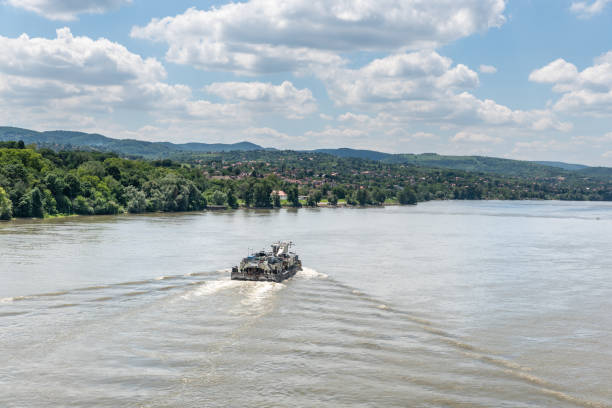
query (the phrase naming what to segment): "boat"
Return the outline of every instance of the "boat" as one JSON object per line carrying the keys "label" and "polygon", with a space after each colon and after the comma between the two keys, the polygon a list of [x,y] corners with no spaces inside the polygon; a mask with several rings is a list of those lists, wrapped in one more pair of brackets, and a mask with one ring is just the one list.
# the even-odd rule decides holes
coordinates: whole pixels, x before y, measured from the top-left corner
{"label": "boat", "polygon": [[255,252],[248,256],[242,259],[239,266],[233,266],[231,274],[231,280],[256,281],[265,281],[280,282],[293,276],[298,272],[302,270],[302,264],[297,254],[289,251],[290,247],[293,246],[293,242],[278,242],[271,245],[271,251],[263,251]]}

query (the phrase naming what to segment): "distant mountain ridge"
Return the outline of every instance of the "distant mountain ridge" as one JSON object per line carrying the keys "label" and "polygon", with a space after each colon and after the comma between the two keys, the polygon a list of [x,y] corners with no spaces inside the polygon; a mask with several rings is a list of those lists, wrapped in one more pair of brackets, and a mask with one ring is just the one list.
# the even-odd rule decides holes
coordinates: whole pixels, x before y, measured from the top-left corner
{"label": "distant mountain ridge", "polygon": [[551,161],[537,161],[534,163],[536,163],[548,166],[561,168],[565,170],[580,170],[585,169],[591,167],[586,165],[578,164],[573,164],[561,162]]}
{"label": "distant mountain ridge", "polygon": [[[480,156],[447,156],[434,153],[414,154],[394,154],[375,151],[345,148],[317,149],[304,152],[327,154],[339,157],[363,159],[396,164],[414,165],[424,167],[449,169],[514,176],[558,177],[570,174],[600,177],[612,177],[612,167],[591,167],[579,164],[545,161],[526,161]],[[110,151],[129,156],[139,156],[147,158],[168,158],[177,157],[181,154],[214,153],[233,151],[259,151],[276,149],[263,147],[247,141],[233,144],[213,143],[193,143],[176,144],[169,142],[155,142],[127,139],[114,139],[98,134],[68,131],[53,131],[39,132],[27,129],[11,127],[0,127],[0,141],[22,140],[27,144],[36,144],[41,147],[48,147],[56,150],[77,148],[91,150]]]}
{"label": "distant mountain ridge", "polygon": [[264,150],[261,146],[246,141],[232,144],[215,143],[211,144],[194,142],[182,144],[176,144],[168,142],[153,142],[129,139],[114,139],[98,134],[68,131],[53,131],[39,132],[27,129],[11,127],[0,127],[0,141],[22,140],[27,144],[36,144],[42,147],[79,147],[107,151],[113,151],[121,154],[150,157],[164,157],[176,152],[216,152],[238,150]]}
{"label": "distant mountain ridge", "polygon": [[584,165],[559,162],[539,161],[527,161],[481,156],[447,156],[434,153],[412,154],[395,154],[366,150],[343,148],[335,149],[318,149],[313,152],[325,153],[341,157],[350,157],[366,159],[389,163],[413,165],[424,167],[428,167],[461,170],[486,173],[492,173],[509,176],[531,176],[552,177],[565,175],[569,172],[576,173],[586,176],[612,177],[612,168],[604,167],[591,167]]}

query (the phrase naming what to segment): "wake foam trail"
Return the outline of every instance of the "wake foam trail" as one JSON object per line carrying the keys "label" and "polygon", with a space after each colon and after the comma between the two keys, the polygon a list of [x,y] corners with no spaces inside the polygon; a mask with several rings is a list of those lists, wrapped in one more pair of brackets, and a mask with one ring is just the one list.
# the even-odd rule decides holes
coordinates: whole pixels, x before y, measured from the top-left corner
{"label": "wake foam trail", "polygon": [[328,278],[328,275],[319,272],[313,269],[305,267],[303,267],[302,270],[297,272],[295,276],[298,277],[306,279],[324,279]]}
{"label": "wake foam trail", "polygon": [[221,291],[235,287],[239,287],[242,282],[226,279],[221,280],[205,281],[201,286],[190,292],[183,295],[182,298],[188,300],[194,297],[208,296],[213,295]]}
{"label": "wake foam trail", "polygon": [[[49,298],[58,297],[86,292],[93,292],[132,286],[144,286],[153,284],[158,285],[163,281],[178,280],[182,280],[190,284],[199,284],[202,282],[187,278],[196,278],[200,276],[215,276],[228,274],[231,270],[229,269],[223,269],[221,270],[202,272],[196,272],[178,275],[163,275],[155,278],[131,281],[118,282],[106,284],[95,284],[88,286],[80,287],[54,292],[34,294],[19,296],[0,298],[0,304],[7,304],[20,301],[31,300],[36,300],[42,298]],[[168,290],[182,285],[178,284],[173,286],[165,286],[157,290]],[[153,292],[154,290],[148,291]]]}
{"label": "wake foam trail", "polygon": [[269,282],[254,282],[248,290],[244,293],[245,297],[241,302],[242,305],[250,307],[256,308],[261,306],[272,298],[275,294],[277,292],[285,288],[285,285],[281,283]]}

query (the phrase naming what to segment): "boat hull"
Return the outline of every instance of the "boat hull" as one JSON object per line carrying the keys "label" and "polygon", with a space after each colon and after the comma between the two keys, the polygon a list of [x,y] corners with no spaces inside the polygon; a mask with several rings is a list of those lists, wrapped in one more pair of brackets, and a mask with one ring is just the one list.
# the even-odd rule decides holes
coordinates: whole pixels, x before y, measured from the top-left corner
{"label": "boat hull", "polygon": [[297,272],[302,270],[301,263],[298,263],[287,268],[279,273],[275,273],[262,269],[257,269],[241,270],[237,267],[232,268],[231,278],[232,280],[253,281],[263,281],[280,282],[294,276]]}

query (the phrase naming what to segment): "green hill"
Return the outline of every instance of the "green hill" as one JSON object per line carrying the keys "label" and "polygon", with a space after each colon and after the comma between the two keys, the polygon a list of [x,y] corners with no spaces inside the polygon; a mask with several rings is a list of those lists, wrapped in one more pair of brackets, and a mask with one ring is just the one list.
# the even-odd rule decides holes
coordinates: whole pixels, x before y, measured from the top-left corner
{"label": "green hill", "polygon": [[232,144],[225,144],[217,143],[213,144],[199,143],[174,144],[169,142],[152,142],[128,139],[114,139],[102,135],[68,131],[53,131],[39,132],[31,130],[11,127],[0,127],[0,141],[22,140],[27,144],[35,144],[40,147],[46,147],[56,149],[72,149],[76,148],[88,150],[105,151],[111,151],[126,155],[154,158],[167,157],[176,152],[215,152],[239,150],[263,150],[261,146],[248,142],[243,142]]}
{"label": "green hill", "polygon": [[340,148],[336,149],[317,149],[312,152],[319,153],[324,153],[333,155],[339,157],[358,158],[378,161],[382,161],[387,160],[394,156],[393,154],[385,153],[376,151],[368,150],[362,150],[346,148]]}
{"label": "green hill", "polygon": [[561,162],[549,161],[536,161],[535,163],[541,164],[543,165],[561,168],[565,170],[580,170],[590,167],[585,165],[577,164],[573,164]]}
{"label": "green hill", "polygon": [[[481,156],[447,156],[434,153],[414,154],[391,154],[368,150],[360,150],[344,148],[337,149],[319,149],[314,152],[331,154],[338,157],[367,159],[392,164],[399,164],[414,165],[424,167],[439,168],[470,171],[474,172],[491,173],[509,176],[538,176],[547,177],[563,175],[567,171],[583,171],[587,173],[590,168],[586,166],[569,164],[558,162],[533,162]],[[597,173],[602,175],[606,172],[602,170]]]}
{"label": "green hill", "polygon": [[[309,153],[322,153],[344,158],[365,159],[390,164],[411,165],[423,167],[447,169],[496,174],[507,176],[534,177],[555,177],[573,174],[585,177],[612,177],[612,168],[600,167],[590,167],[578,164],[545,161],[533,162],[482,156],[446,156],[433,153],[415,154],[393,154],[369,150],[340,148],[336,149],[316,149]],[[68,131],[55,131],[39,132],[31,130],[11,127],[0,127],[0,141],[22,140],[26,143],[57,150],[84,150],[112,152],[128,156],[135,156],[153,159],[163,158],[184,159],[203,153],[214,153],[232,151],[255,151],[270,150],[249,142],[243,142],[232,144],[217,144],[195,143],[176,144],[168,142],[154,142],[126,139],[114,139],[102,135]]]}
{"label": "green hill", "polygon": [[564,170],[560,168],[541,164],[535,162],[515,160],[482,156],[446,156],[433,153],[427,153],[423,154],[401,154],[385,159],[386,162],[418,165],[419,166],[431,167],[462,170],[475,172],[490,173],[512,176],[536,176],[549,177],[563,174]]}

